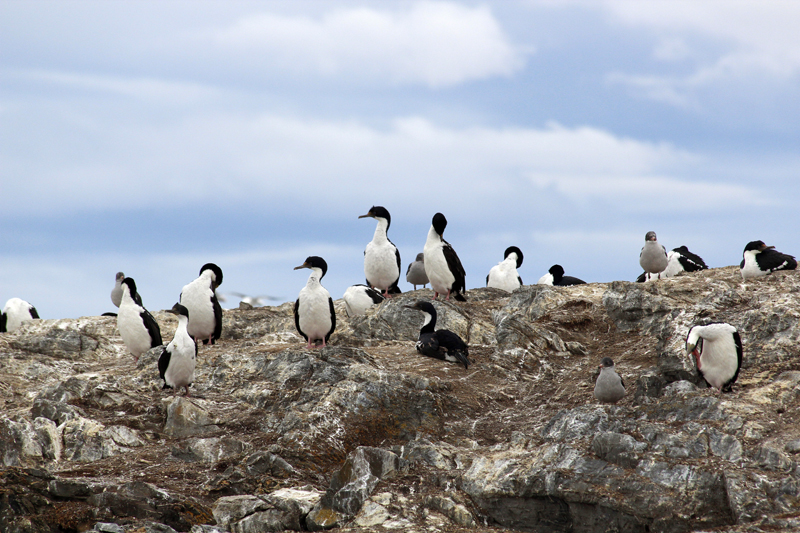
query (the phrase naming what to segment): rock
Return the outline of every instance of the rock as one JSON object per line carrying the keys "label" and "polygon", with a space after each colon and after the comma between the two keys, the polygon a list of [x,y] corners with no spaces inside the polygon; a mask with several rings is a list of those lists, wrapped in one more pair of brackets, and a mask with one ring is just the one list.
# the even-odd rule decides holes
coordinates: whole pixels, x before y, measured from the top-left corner
{"label": "rock", "polygon": [[164,400],[169,402],[167,408],[167,417],[163,432],[171,436],[180,438],[201,435],[205,435],[219,431],[219,427],[217,422],[207,409],[205,409],[200,401],[196,400],[190,400],[183,397],[177,397],[171,400]]}
{"label": "rock", "polygon": [[397,455],[391,452],[375,448],[360,447],[350,454],[340,470],[334,474],[329,487],[322,499],[307,516],[307,527],[311,530],[329,529],[341,524],[355,515],[360,509],[362,504],[370,495],[379,481],[399,469],[401,465],[401,460]]}
{"label": "rock", "polygon": [[[349,532],[509,529],[527,531],[641,531],[677,533],[714,530],[735,533],[797,529],[800,473],[795,457],[800,445],[794,422],[800,415],[800,372],[794,368],[800,353],[800,276],[790,271],[743,283],[737,266],[686,274],[648,284],[617,282],[565,287],[525,286],[511,294],[484,288],[470,289],[467,303],[437,301],[441,324],[470,341],[470,371],[416,354],[414,346],[422,318],[402,305],[433,295],[429,289],[405,293],[371,309],[362,317],[346,317],[337,300],[337,331],[326,349],[308,350],[294,328],[293,303],[223,312],[225,334],[215,346],[201,346],[191,398],[163,391],[157,369],[158,347],[134,365],[116,330],[115,319],[35,320],[14,333],[0,335],[0,443],[4,466],[0,470],[0,530],[31,533],[88,530],[209,533],[338,527]],[[722,320],[738,327],[744,343],[744,364],[732,393],[718,394],[704,387],[683,347],[690,325]],[[630,393],[619,406],[597,405],[591,394],[597,361],[608,354],[624,370]],[[155,310],[163,331],[174,331],[175,317]],[[214,501],[219,522],[201,501]]]}

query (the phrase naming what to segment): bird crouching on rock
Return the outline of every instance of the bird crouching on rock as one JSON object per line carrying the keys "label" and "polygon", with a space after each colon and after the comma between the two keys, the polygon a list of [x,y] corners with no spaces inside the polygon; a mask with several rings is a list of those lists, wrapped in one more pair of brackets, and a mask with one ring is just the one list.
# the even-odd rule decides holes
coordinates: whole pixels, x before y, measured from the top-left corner
{"label": "bird crouching on rock", "polygon": [[537,284],[543,285],[562,286],[570,286],[582,284],[586,284],[586,282],[581,279],[571,276],[564,276],[565,271],[562,266],[558,264],[551,266],[548,272],[538,280]]}
{"label": "bird crouching on rock", "polygon": [[309,256],[302,265],[295,267],[294,270],[308,268],[312,271],[305,286],[301,290],[294,306],[294,314],[296,329],[306,340],[308,349],[315,347],[317,340],[321,340],[323,349],[328,341],[336,326],[336,318],[333,301],[329,293],[321,284],[321,280],[327,272],[327,264],[323,258],[316,256]]}
{"label": "bird crouching on rock", "polygon": [[776,251],[774,246],[768,246],[761,240],[749,242],[744,249],[743,254],[743,259],[740,264],[741,276],[745,279],[765,276],[779,270],[795,270],[797,267],[797,262],[794,256],[786,254]]}
{"label": "bird crouching on rock", "polygon": [[599,401],[603,403],[610,403],[614,404],[624,397],[626,392],[623,379],[616,373],[614,364],[612,359],[608,357],[603,357],[599,366],[600,370],[594,389],[594,397]]}
{"label": "bird crouching on rock", "polygon": [[21,326],[22,322],[40,318],[35,307],[26,301],[19,298],[11,298],[6,303],[0,315],[0,332],[13,332]]}
{"label": "bird crouching on rock", "polygon": [[366,314],[367,309],[375,305],[382,303],[385,299],[379,291],[362,284],[357,284],[347,288],[343,296],[346,312],[349,317]]}
{"label": "bird crouching on rock", "polygon": [[470,363],[468,356],[468,345],[455,333],[446,329],[435,330],[437,315],[436,309],[431,303],[424,301],[418,301],[414,304],[405,306],[405,308],[418,310],[423,313],[424,319],[415,347],[418,352],[429,357],[462,364],[467,369]]}
{"label": "bird crouching on rock", "polygon": [[701,257],[689,251],[686,246],[680,246],[672,250],[667,253],[668,265],[662,272],[654,274],[646,272],[642,273],[636,280],[638,282],[644,282],[653,281],[657,279],[673,277],[684,272],[694,272],[707,269],[707,266]]}
{"label": "bird crouching on rock", "polygon": [[718,392],[732,392],[732,385],[737,379],[742,364],[743,354],[742,341],[737,329],[732,325],[725,323],[712,323],[705,325],[695,325],[689,331],[686,342],[686,353],[693,356],[698,373],[710,387],[714,388]]}
{"label": "bird crouching on rock", "polygon": [[177,392],[181,388],[185,388],[185,395],[189,397],[189,386],[193,383],[198,346],[195,340],[188,334],[189,312],[185,306],[177,303],[167,312],[177,315],[178,325],[173,339],[163,350],[158,361],[158,367],[160,376],[164,381],[163,389],[174,388]]}

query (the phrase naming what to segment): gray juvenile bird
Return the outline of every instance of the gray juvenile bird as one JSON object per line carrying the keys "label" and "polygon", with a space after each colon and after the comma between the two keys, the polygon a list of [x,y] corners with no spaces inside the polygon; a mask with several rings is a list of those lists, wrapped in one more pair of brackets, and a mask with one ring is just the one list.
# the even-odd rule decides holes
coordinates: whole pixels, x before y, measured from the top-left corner
{"label": "gray juvenile bird", "polygon": [[600,371],[594,390],[594,395],[596,399],[603,403],[616,403],[625,396],[625,387],[622,378],[616,373],[613,361],[610,357],[605,357],[601,360]]}

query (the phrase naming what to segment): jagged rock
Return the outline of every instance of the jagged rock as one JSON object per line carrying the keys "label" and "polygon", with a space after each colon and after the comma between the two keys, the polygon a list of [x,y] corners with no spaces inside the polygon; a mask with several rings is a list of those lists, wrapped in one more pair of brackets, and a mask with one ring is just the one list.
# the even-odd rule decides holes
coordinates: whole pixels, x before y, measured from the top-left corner
{"label": "jagged rock", "polygon": [[289,530],[301,530],[306,516],[323,494],[316,491],[304,489],[282,489],[263,496],[244,495],[224,497],[217,500],[212,509],[215,520],[223,528],[233,533],[256,533]]}
{"label": "jagged rock", "polygon": [[401,467],[401,459],[394,453],[376,448],[360,447],[351,453],[348,457],[341,469],[335,473],[331,481],[330,486],[321,500],[307,516],[307,527],[311,530],[329,529],[341,524],[355,515],[360,509],[362,504],[370,495],[379,481],[397,470]]}
{"label": "jagged rock", "polygon": [[164,400],[169,402],[167,409],[167,417],[163,432],[174,437],[186,437],[209,434],[219,431],[219,427],[215,419],[203,405],[199,400],[192,400],[182,397],[177,397],[171,400]]}
{"label": "jagged rock", "polygon": [[138,432],[124,426],[111,426],[107,428],[94,420],[83,418],[69,420],[59,427],[63,437],[63,458],[70,461],[85,462],[91,462],[128,452],[137,447],[143,446],[145,442],[140,438]]}
{"label": "jagged rock", "polygon": [[172,455],[184,461],[193,462],[214,463],[243,455],[246,448],[246,444],[240,440],[227,438],[211,437],[213,438],[192,438],[181,442],[179,446],[173,449]]}
{"label": "jagged rock", "polygon": [[[209,506],[223,495],[257,498],[260,508],[231,522],[231,529],[340,527],[349,532],[376,530],[483,530],[479,524],[531,531],[641,531],[679,533],[702,530],[738,533],[797,529],[800,473],[796,463],[800,437],[794,422],[800,415],[800,275],[790,271],[743,282],[736,266],[681,275],[645,285],[622,282],[565,287],[526,286],[510,294],[485,288],[469,290],[467,303],[437,301],[441,324],[470,341],[470,370],[421,356],[413,348],[422,317],[402,305],[432,296],[430,289],[404,293],[351,320],[337,300],[337,331],[326,349],[306,350],[294,327],[292,304],[224,312],[224,337],[214,346],[201,346],[191,398],[162,390],[156,364],[159,348],[149,351],[135,366],[117,333],[115,319],[38,320],[0,338],[0,445],[4,464],[22,465],[0,470],[0,530],[32,533],[122,527],[126,531],[187,531],[215,533],[228,529],[215,523]],[[719,394],[705,388],[683,346],[690,325],[721,320],[738,327],[744,343],[744,364],[731,394]],[[612,357],[628,385],[629,394],[616,406],[598,405],[591,396],[597,365],[602,356]],[[175,317],[155,310],[162,332],[175,331]]]}

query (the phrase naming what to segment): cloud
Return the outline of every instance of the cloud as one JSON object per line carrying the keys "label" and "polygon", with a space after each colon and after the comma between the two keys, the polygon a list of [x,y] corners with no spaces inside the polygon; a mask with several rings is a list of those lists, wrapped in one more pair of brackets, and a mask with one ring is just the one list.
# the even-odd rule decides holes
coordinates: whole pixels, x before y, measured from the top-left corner
{"label": "cloud", "polygon": [[245,16],[234,24],[215,32],[212,37],[217,45],[232,52],[230,56],[258,65],[270,72],[290,71],[294,74],[364,78],[389,81],[394,84],[421,84],[433,87],[442,87],[498,76],[510,76],[521,69],[530,50],[513,45],[487,6],[471,7],[449,2],[418,2],[396,10],[380,10],[366,7],[350,9],[336,9],[317,17],[262,13]]}
{"label": "cloud", "polygon": [[[554,123],[542,128],[447,127],[418,116],[397,118],[380,127],[359,121],[308,119],[265,113],[253,116],[219,112],[142,123],[123,122],[90,108],[37,117],[24,108],[4,113],[5,125],[20,132],[0,149],[0,160],[7,171],[3,178],[4,213],[65,213],[114,209],[173,208],[227,202],[251,208],[267,206],[282,213],[315,197],[331,211],[362,210],[363,196],[352,191],[370,191],[421,210],[420,198],[436,198],[440,203],[468,208],[498,208],[523,202],[526,194],[553,193],[553,200],[586,202],[600,199],[625,212],[638,212],[636,198],[651,197],[651,210],[694,209],[698,200],[676,202],[681,198],[702,198],[707,207],[726,210],[761,198],[756,186],[714,182],[694,175],[699,164],[706,169],[715,162],[667,143],[653,143],[615,135],[593,126],[570,128]],[[42,129],[30,127],[30,123],[42,123]],[[67,138],[59,136],[66,131],[74,132]]]}
{"label": "cloud", "polygon": [[[610,82],[628,85],[647,97],[682,107],[698,106],[697,92],[707,87],[746,83],[758,84],[765,76],[779,82],[795,83],[800,71],[800,34],[796,31],[800,24],[800,4],[794,1],[772,0],[753,2],[746,0],[722,0],[698,2],[690,0],[659,0],[644,2],[625,0],[609,0],[600,5],[612,21],[623,26],[648,29],[654,33],[657,41],[652,55],[659,60],[682,61],[692,60],[693,66],[688,72],[668,75],[614,72],[607,77]],[[708,51],[714,49],[718,50],[708,58]],[[704,43],[695,48],[692,41]]]}

